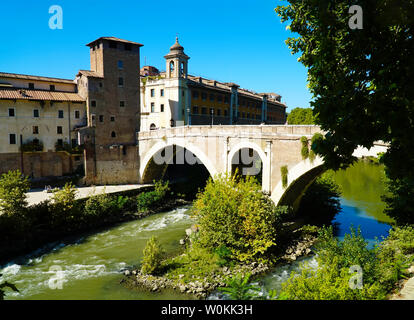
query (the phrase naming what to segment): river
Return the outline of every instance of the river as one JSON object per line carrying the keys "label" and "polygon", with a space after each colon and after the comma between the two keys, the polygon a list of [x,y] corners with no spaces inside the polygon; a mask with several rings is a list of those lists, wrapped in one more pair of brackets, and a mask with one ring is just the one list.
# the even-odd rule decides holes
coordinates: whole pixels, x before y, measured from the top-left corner
{"label": "river", "polygon": [[[150,293],[145,291],[128,289],[118,282],[123,278],[122,272],[125,268],[135,265],[140,261],[145,243],[151,236],[156,235],[167,252],[173,252],[179,249],[179,239],[184,237],[185,231],[193,222],[189,214],[189,206],[154,215],[144,219],[120,224],[94,234],[51,244],[28,255],[14,260],[0,267],[0,274],[3,274],[3,279],[15,284],[20,291],[19,293],[6,292],[6,299],[39,299],[43,300],[62,299],[115,299],[119,300],[140,299],[188,299],[189,297],[173,291],[158,293]],[[372,246],[376,237],[387,236],[391,219],[383,214],[384,205],[381,201],[381,196],[384,192],[384,172],[381,166],[364,162],[360,162],[346,170],[337,172],[334,178],[342,189],[341,210],[332,222],[338,225],[338,238],[343,237],[351,225],[360,226],[363,234]],[[291,264],[277,267],[259,282],[265,290],[274,289],[279,290],[282,284],[289,276],[291,270],[298,270],[303,262],[316,264],[314,257],[305,257]]]}

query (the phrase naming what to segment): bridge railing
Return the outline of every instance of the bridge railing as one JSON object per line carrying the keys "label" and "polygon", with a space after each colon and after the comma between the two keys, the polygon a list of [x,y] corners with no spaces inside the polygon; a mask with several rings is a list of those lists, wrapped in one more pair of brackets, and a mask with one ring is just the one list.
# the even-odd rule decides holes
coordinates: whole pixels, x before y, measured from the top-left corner
{"label": "bridge railing", "polygon": [[137,135],[138,140],[147,139],[154,139],[172,136],[184,136],[182,135],[191,136],[209,136],[213,135],[226,136],[233,136],[256,135],[260,136],[273,135],[311,136],[318,132],[322,132],[319,126],[313,125],[262,125],[258,126],[246,125],[239,125],[229,126],[225,125],[221,126],[208,126],[185,126],[162,129],[138,132]]}

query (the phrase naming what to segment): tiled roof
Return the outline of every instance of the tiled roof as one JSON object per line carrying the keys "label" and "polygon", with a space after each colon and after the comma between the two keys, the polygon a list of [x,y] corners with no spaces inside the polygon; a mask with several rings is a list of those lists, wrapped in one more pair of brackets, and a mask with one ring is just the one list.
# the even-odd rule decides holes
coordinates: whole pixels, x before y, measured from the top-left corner
{"label": "tiled roof", "polygon": [[104,78],[104,77],[93,71],[85,70],[80,70],[78,74],[78,75],[81,74],[86,76],[86,77],[103,78]]}
{"label": "tiled roof", "polygon": [[0,89],[0,99],[5,100],[15,99],[16,100],[31,100],[54,101],[61,101],[82,102],[86,101],[81,96],[76,93],[67,92],[45,91],[40,90],[14,89],[8,88],[6,89]]}
{"label": "tiled roof", "polygon": [[130,41],[121,39],[114,37],[101,37],[87,44],[86,46],[89,46],[97,41],[102,40],[108,40],[115,41],[119,42],[132,44],[135,45],[142,46],[144,45],[136,42],[134,42]]}
{"label": "tiled roof", "polygon": [[74,84],[74,80],[55,78],[29,75],[19,74],[8,73],[0,72],[0,78],[12,78],[16,79],[33,80],[39,81],[56,82],[61,83]]}

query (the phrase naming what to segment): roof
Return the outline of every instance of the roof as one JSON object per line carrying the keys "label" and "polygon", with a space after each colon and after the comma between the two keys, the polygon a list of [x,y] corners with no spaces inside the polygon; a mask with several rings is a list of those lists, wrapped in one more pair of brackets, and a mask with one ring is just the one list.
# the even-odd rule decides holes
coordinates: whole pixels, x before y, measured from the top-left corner
{"label": "roof", "polygon": [[94,43],[100,40],[104,40],[115,41],[125,43],[127,43],[140,46],[141,47],[144,45],[139,43],[121,39],[114,37],[101,37],[87,44],[86,46],[90,46]]}
{"label": "roof", "polygon": [[[205,78],[188,75],[188,79],[191,81],[191,85],[195,86],[199,86],[216,90],[220,90],[224,91],[231,92],[231,87],[234,86],[240,87],[236,84],[232,83],[225,83],[214,80],[205,79]],[[254,92],[243,88],[238,88],[239,95],[247,96],[253,98],[260,100],[264,99],[263,98],[263,94]],[[270,95],[268,101],[270,103],[276,104],[282,107],[287,108],[287,106],[273,98],[273,95],[277,95],[273,92],[271,97]]]}
{"label": "roof", "polygon": [[93,71],[85,70],[81,70],[79,71],[77,76],[81,75],[80,74],[85,76],[88,77],[100,78],[104,78],[103,76]]}
{"label": "roof", "polygon": [[45,101],[61,101],[82,102],[86,101],[81,96],[76,93],[66,92],[46,91],[38,90],[34,90],[12,88],[0,89],[0,100],[33,100],[40,101],[38,100]]}
{"label": "roof", "polygon": [[74,81],[69,79],[54,78],[50,77],[37,76],[20,74],[8,73],[0,72],[0,78],[12,78],[16,79],[33,80],[40,81],[55,82],[71,84],[74,84]]}

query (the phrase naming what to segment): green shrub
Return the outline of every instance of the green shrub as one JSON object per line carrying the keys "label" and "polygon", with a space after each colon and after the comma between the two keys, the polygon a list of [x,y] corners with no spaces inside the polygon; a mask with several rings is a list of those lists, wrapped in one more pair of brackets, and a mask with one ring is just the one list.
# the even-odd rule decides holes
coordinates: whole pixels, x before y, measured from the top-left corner
{"label": "green shrub", "polygon": [[[345,300],[384,299],[388,290],[380,282],[382,275],[379,264],[379,260],[376,254],[376,250],[371,250],[367,248],[367,243],[361,235],[360,230],[356,231],[351,227],[351,234],[346,234],[342,242],[335,238],[333,235],[332,227],[322,229],[319,235],[319,240],[316,246],[318,267],[315,270],[306,265],[300,274],[292,273],[288,281],[282,285],[282,291],[280,296],[285,299],[298,300]],[[363,273],[363,287],[352,289],[350,285],[350,280],[353,275],[350,271],[351,266],[361,266]]]}
{"label": "green shrub", "polygon": [[261,192],[261,188],[251,176],[240,180],[221,175],[214,180],[210,179],[205,188],[204,192],[198,194],[193,208],[193,212],[200,226],[200,234],[198,240],[203,247],[213,250],[223,245],[230,249],[237,260],[246,261],[264,258],[269,248],[276,245],[276,235],[280,220],[280,212],[269,197]]}
{"label": "green shrub", "polygon": [[224,245],[222,245],[217,248],[214,251],[217,255],[219,259],[218,261],[218,265],[220,266],[224,266],[229,264],[231,261],[232,256],[232,252],[229,248]]}
{"label": "green shrub", "polygon": [[244,274],[246,275],[238,274],[231,278],[226,281],[226,287],[219,288],[219,292],[220,291],[230,296],[231,300],[251,300],[258,297],[258,293],[260,290],[260,288],[254,285],[249,284],[249,282],[251,275],[250,273]]}
{"label": "green shrub", "polygon": [[76,200],[76,194],[77,192],[74,186],[70,183],[66,183],[64,187],[60,190],[54,192],[51,201],[51,206],[50,210],[52,217],[52,224],[54,227],[63,225],[67,224],[71,228],[81,214],[81,209]]}
{"label": "green shrub", "polygon": [[141,270],[142,274],[156,274],[160,269],[163,256],[164,253],[156,237],[151,237],[147,242],[145,247],[143,251],[143,256]]}
{"label": "green shrub", "polygon": [[279,169],[281,170],[281,174],[282,184],[283,188],[286,188],[288,184],[288,168],[287,166],[283,166]]}
{"label": "green shrub", "polygon": [[302,144],[301,153],[303,161],[309,157],[309,150],[308,141],[307,137],[303,136],[302,136],[300,140]]}
{"label": "green shrub", "polygon": [[32,141],[28,141],[22,144],[21,148],[20,146],[20,151],[27,152],[38,152],[43,151],[43,143],[37,139],[33,139]]}
{"label": "green shrub", "polygon": [[0,182],[0,214],[5,214],[10,216],[16,214],[22,214],[25,210],[27,206],[26,195],[30,188],[30,185],[27,178],[23,176],[19,170],[14,171],[10,171],[1,175]]}
{"label": "green shrub", "polygon": [[203,247],[196,243],[185,250],[184,254],[165,260],[163,267],[168,278],[179,280],[184,283],[187,283],[191,281],[213,281],[213,275],[219,271],[219,257],[209,249]]}
{"label": "green shrub", "polygon": [[84,211],[88,216],[97,217],[103,216],[111,213],[112,210],[115,204],[109,195],[105,193],[104,193],[90,197],[85,204]]}
{"label": "green shrub", "polygon": [[160,201],[164,199],[166,197],[167,193],[169,190],[169,185],[168,180],[165,184],[161,181],[157,181],[159,182],[154,182],[155,184],[154,190],[152,191],[141,193],[137,196],[137,208],[138,212],[144,212],[149,210]]}

